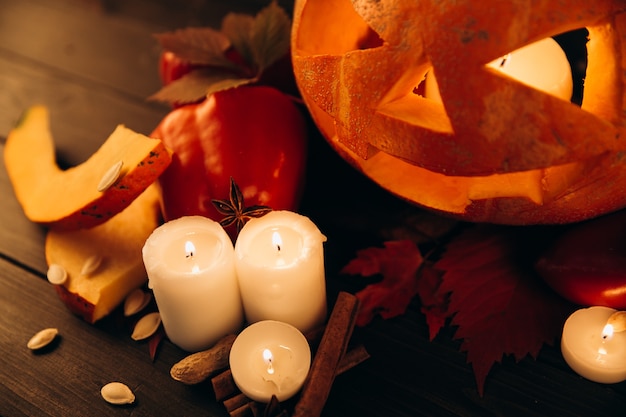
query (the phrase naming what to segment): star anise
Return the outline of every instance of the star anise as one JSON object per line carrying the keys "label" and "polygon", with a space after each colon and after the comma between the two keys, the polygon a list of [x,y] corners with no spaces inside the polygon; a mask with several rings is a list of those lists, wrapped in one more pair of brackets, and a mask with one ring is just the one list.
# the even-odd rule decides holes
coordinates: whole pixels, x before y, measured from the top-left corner
{"label": "star anise", "polygon": [[212,202],[219,213],[226,217],[219,222],[225,228],[234,224],[236,225],[237,233],[242,229],[246,222],[252,218],[260,217],[272,211],[271,207],[260,205],[254,205],[249,207],[245,207],[244,202],[244,198],[242,192],[231,176],[230,185],[229,200],[212,199]]}

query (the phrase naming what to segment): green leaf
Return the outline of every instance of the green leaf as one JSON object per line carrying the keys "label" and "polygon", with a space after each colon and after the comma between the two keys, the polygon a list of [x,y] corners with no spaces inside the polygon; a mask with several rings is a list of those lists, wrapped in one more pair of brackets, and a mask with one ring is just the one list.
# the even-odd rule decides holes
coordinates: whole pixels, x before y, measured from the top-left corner
{"label": "green leaf", "polygon": [[227,58],[224,53],[231,45],[229,38],[220,32],[210,28],[186,28],[154,35],[163,49],[172,52],[180,58],[193,64],[208,65],[219,67],[236,69],[238,66]]}
{"label": "green leaf", "polygon": [[[222,21],[221,32],[208,28],[187,28],[155,35],[163,48],[172,52],[182,60],[201,66],[175,81],[163,87],[148,99],[175,104],[183,104],[196,102],[213,93],[258,82],[264,70],[289,52],[291,21],[286,12],[274,1],[262,10],[254,17],[245,14],[229,13]],[[225,53],[232,46],[244,61],[237,63],[227,58]]]}
{"label": "green leaf", "polygon": [[215,92],[224,90],[253,82],[256,79],[242,78],[232,72],[211,68],[203,68],[194,70],[180,78],[163,87],[153,95],[148,98],[151,100],[172,103],[184,104],[196,102]]}
{"label": "green leaf", "polygon": [[287,14],[274,0],[270,5],[261,10],[255,17],[242,14],[230,13],[222,21],[222,31],[228,38],[234,47],[249,65],[255,69],[259,74],[287,53],[289,49],[290,43],[291,20]]}
{"label": "green leaf", "polygon": [[290,45],[291,20],[284,10],[274,0],[270,5],[260,11],[256,16],[251,29],[250,40],[250,46],[254,56],[254,60],[259,71],[263,71],[287,53]]}
{"label": "green leaf", "polygon": [[254,54],[251,49],[250,40],[250,35],[252,27],[254,23],[254,17],[249,15],[234,13],[229,13],[223,18],[221,31],[229,40],[233,47],[241,56],[246,63],[250,66],[255,66],[254,58]]}
{"label": "green leaf", "polygon": [[257,81],[257,78],[242,78],[235,77],[231,78],[226,78],[219,81],[214,82],[207,88],[206,92],[206,96],[208,96],[219,91],[222,91],[253,83]]}

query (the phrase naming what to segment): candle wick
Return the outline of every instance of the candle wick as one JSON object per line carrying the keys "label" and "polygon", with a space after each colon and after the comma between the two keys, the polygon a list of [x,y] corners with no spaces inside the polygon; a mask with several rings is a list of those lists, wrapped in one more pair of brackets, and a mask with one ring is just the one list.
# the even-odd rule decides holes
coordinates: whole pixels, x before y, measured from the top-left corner
{"label": "candle wick", "polygon": [[281,248],[281,247],[278,243],[276,246],[278,251],[280,252]]}
{"label": "candle wick", "polygon": [[273,374],[274,373],[274,369],[272,363],[272,358],[268,359],[268,366],[267,371],[269,374]]}
{"label": "candle wick", "polygon": [[508,55],[503,56],[501,61],[499,65],[499,67],[503,68],[510,57],[510,54],[506,54]]}
{"label": "candle wick", "polygon": [[189,252],[186,254],[186,258],[193,258],[194,254],[193,252]]}

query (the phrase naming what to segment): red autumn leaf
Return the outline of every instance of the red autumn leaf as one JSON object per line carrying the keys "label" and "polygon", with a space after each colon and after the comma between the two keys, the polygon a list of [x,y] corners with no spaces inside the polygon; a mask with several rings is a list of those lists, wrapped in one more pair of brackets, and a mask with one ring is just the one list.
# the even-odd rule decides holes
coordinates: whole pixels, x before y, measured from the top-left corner
{"label": "red autumn leaf", "polygon": [[450,315],[448,309],[449,305],[449,294],[441,291],[440,290],[442,279],[442,272],[433,268],[429,263],[423,267],[421,271],[418,283],[418,293],[421,303],[421,311],[425,316],[429,331],[429,339],[432,341],[445,324],[447,319]]}
{"label": "red autumn leaf", "polygon": [[150,357],[153,362],[156,358],[157,351],[159,346],[166,335],[163,326],[160,326],[156,332],[152,335],[148,341],[149,353]]}
{"label": "red autumn leaf", "polygon": [[439,289],[440,293],[449,293],[449,314],[453,315],[452,324],[458,326],[454,338],[463,339],[461,350],[467,351],[467,361],[472,364],[480,395],[482,395],[487,374],[494,363],[500,362],[504,354],[511,354],[518,361],[529,354],[536,358],[543,344],[551,344],[560,333],[564,322],[573,307],[549,289],[532,270],[532,252],[543,239],[539,229],[489,226],[483,225],[468,229],[449,244],[445,252],[435,266],[445,272]]}
{"label": "red autumn leaf", "polygon": [[382,280],[367,286],[356,294],[361,303],[359,313],[356,322],[357,326],[363,326],[369,323],[377,314],[386,319],[403,314],[418,290],[418,280],[417,273],[423,261],[421,254],[415,243],[409,240],[384,242],[384,248],[367,248],[357,252],[357,257],[348,263],[341,271],[343,273],[368,277],[378,274],[382,275]]}

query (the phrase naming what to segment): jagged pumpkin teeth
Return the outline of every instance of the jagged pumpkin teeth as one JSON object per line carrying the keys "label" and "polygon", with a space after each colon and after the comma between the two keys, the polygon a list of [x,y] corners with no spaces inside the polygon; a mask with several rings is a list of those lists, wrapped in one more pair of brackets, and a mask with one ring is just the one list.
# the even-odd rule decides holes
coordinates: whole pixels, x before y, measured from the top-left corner
{"label": "jagged pumpkin teeth", "polygon": [[147,338],[154,334],[159,327],[161,323],[160,313],[156,312],[148,314],[140,319],[135,326],[131,338],[136,341],[142,340]]}
{"label": "jagged pumpkin teeth", "polygon": [[124,315],[129,316],[133,315],[137,313],[147,306],[147,304],[152,300],[152,295],[138,288],[130,293],[125,300],[124,305]]}
{"label": "jagged pumpkin teeth", "polygon": [[33,336],[27,343],[27,347],[32,350],[37,350],[42,348],[50,344],[56,337],[58,333],[58,328],[47,328],[40,331]]}
{"label": "jagged pumpkin teeth", "polygon": [[123,165],[123,161],[119,161],[113,165],[103,176],[97,188],[99,192],[104,192],[114,184],[120,176]]}
{"label": "jagged pumpkin teeth", "polygon": [[67,271],[61,265],[57,264],[51,264],[48,269],[47,274],[47,278],[49,282],[55,285],[62,285],[67,279]]}
{"label": "jagged pumpkin teeth", "polygon": [[103,261],[103,257],[99,255],[94,255],[87,258],[81,270],[81,275],[88,276],[92,274],[99,268]]}

